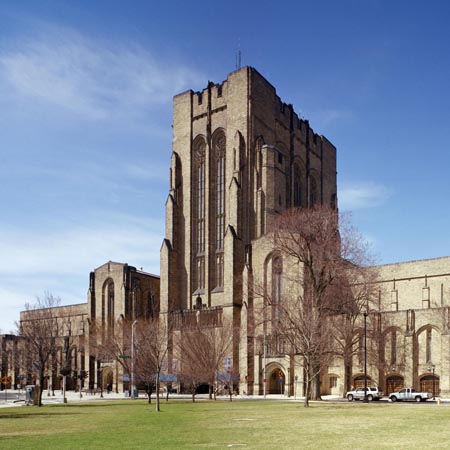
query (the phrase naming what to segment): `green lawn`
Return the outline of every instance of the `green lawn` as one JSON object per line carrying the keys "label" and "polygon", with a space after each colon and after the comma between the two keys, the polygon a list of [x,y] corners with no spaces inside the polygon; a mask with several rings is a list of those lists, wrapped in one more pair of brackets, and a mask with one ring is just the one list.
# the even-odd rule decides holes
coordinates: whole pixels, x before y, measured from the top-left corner
{"label": "green lawn", "polygon": [[154,405],[139,401],[99,402],[34,407],[0,408],[0,449],[10,450],[17,449],[122,449],[222,449],[226,448],[251,449],[349,449],[353,450],[374,449],[450,449],[450,407],[424,404],[336,403],[314,403],[306,410],[301,403],[268,401],[200,402],[195,403],[176,401],[162,404],[162,413],[154,413]]}

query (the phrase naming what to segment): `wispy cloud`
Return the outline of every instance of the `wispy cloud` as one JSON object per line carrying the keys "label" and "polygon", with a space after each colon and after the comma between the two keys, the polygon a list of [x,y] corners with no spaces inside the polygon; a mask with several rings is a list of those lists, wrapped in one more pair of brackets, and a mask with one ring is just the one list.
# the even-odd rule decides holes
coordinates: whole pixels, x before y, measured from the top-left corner
{"label": "wispy cloud", "polygon": [[166,184],[169,176],[169,171],[168,164],[164,166],[154,161],[146,161],[145,165],[129,164],[125,165],[124,171],[126,175],[134,179],[149,181],[156,181]]}
{"label": "wispy cloud", "polygon": [[145,111],[154,106],[170,102],[172,95],[195,83],[200,78],[195,71],[184,65],[154,57],[150,52],[136,44],[121,44],[92,39],[69,29],[50,29],[38,36],[23,38],[19,41],[0,48],[0,86],[9,87],[8,92],[19,96],[23,100],[39,101],[48,106],[72,112],[86,119],[96,120],[138,111]]}
{"label": "wispy cloud", "polygon": [[19,319],[19,311],[23,309],[25,302],[32,301],[37,295],[41,295],[47,290],[62,298],[64,304],[85,302],[88,285],[88,276],[89,272],[109,260],[129,263],[152,273],[159,274],[159,253],[164,227],[160,221],[122,215],[111,216],[107,213],[89,226],[77,226],[66,223],[57,223],[55,229],[43,233],[38,230],[0,227],[0,254],[4,256],[0,260],[0,298],[3,302],[0,320],[0,329],[8,331],[14,328],[13,323]]}
{"label": "wispy cloud", "polygon": [[25,302],[32,299],[20,294],[20,287],[19,289],[14,285],[11,287],[0,287],[0,298],[5,300],[1,306],[2,310],[0,321],[0,334],[14,332],[16,328],[15,324],[19,319],[19,311],[23,310]]}
{"label": "wispy cloud", "polygon": [[110,259],[125,262],[135,263],[145,266],[147,270],[157,271],[159,264],[159,249],[162,238],[162,226],[152,231],[149,225],[140,224],[136,221],[132,222],[121,221],[108,225],[108,221],[105,217],[105,222],[96,224],[89,228],[77,226],[72,228],[60,228],[42,235],[38,233],[33,233],[28,230],[1,230],[0,241],[0,253],[8,257],[0,259],[0,268],[1,276],[13,276],[18,270],[23,274],[28,273],[34,275],[52,273],[56,275],[79,273],[91,269],[93,264],[100,264]]}
{"label": "wispy cloud", "polygon": [[385,202],[392,194],[391,190],[382,185],[368,182],[362,183],[349,183],[339,190],[339,206],[341,210],[355,210],[363,208],[369,208],[379,206]]}
{"label": "wispy cloud", "polygon": [[[155,159],[151,160],[143,157],[140,165],[126,162],[119,158],[105,170],[105,165],[98,162],[83,160],[72,163],[70,172],[65,166],[43,167],[20,167],[20,176],[39,177],[44,178],[58,186],[64,186],[55,191],[51,192],[53,196],[66,196],[73,190],[80,192],[85,185],[106,199],[105,192],[111,193],[144,194],[149,195],[148,189],[143,192],[137,182],[144,182],[147,189],[152,185],[156,189],[166,188],[168,182],[169,168],[169,163],[165,164]],[[98,209],[98,204],[93,206]]]}

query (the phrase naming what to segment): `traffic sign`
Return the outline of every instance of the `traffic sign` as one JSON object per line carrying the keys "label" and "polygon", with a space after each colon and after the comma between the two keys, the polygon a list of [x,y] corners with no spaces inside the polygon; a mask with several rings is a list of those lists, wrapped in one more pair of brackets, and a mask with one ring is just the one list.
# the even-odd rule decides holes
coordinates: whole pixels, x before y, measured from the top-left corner
{"label": "traffic sign", "polygon": [[120,357],[118,358],[125,359],[131,359],[131,357],[132,356],[123,354],[118,356]]}
{"label": "traffic sign", "polygon": [[11,377],[9,376],[5,376],[1,378],[1,383],[6,385],[7,384],[11,383]]}

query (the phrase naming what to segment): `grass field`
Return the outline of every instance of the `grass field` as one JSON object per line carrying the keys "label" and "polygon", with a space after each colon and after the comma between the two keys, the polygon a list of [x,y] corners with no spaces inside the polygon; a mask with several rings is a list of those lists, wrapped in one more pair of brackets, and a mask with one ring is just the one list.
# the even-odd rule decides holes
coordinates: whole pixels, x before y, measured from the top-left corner
{"label": "grass field", "polygon": [[314,403],[306,410],[301,403],[268,401],[214,402],[199,402],[195,403],[176,401],[162,404],[162,413],[154,413],[154,405],[149,406],[145,401],[131,401],[97,402],[60,405],[48,405],[41,408],[33,407],[24,407],[0,409],[0,450],[25,449],[35,450],[68,449],[223,449],[227,448],[250,449],[399,449],[450,449],[450,407],[420,404],[340,403]]}

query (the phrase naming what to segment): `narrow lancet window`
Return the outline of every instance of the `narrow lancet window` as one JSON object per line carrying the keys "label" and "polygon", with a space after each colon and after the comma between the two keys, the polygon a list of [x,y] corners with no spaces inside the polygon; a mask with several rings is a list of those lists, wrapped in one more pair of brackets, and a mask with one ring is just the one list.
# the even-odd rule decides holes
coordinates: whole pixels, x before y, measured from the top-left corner
{"label": "narrow lancet window", "polygon": [[293,193],[294,207],[300,207],[301,205],[301,170],[299,164],[294,164],[294,173],[293,180],[294,178],[293,189]]}
{"label": "narrow lancet window", "polygon": [[205,288],[205,155],[206,145],[204,139],[199,139],[194,147],[194,163],[193,172],[194,178],[193,185],[194,189],[193,196],[194,203],[193,228],[195,232],[194,253],[195,257],[195,280],[194,285],[197,291]]}
{"label": "narrow lancet window", "polygon": [[283,270],[281,257],[274,257],[272,265],[272,319],[275,321],[280,320],[281,316],[281,308],[282,286],[282,272]]}
{"label": "narrow lancet window", "polygon": [[215,243],[215,283],[216,287],[223,287],[224,283],[224,245],[225,223],[225,156],[226,140],[223,133],[219,133],[215,138],[213,142],[213,150],[215,158]]}

